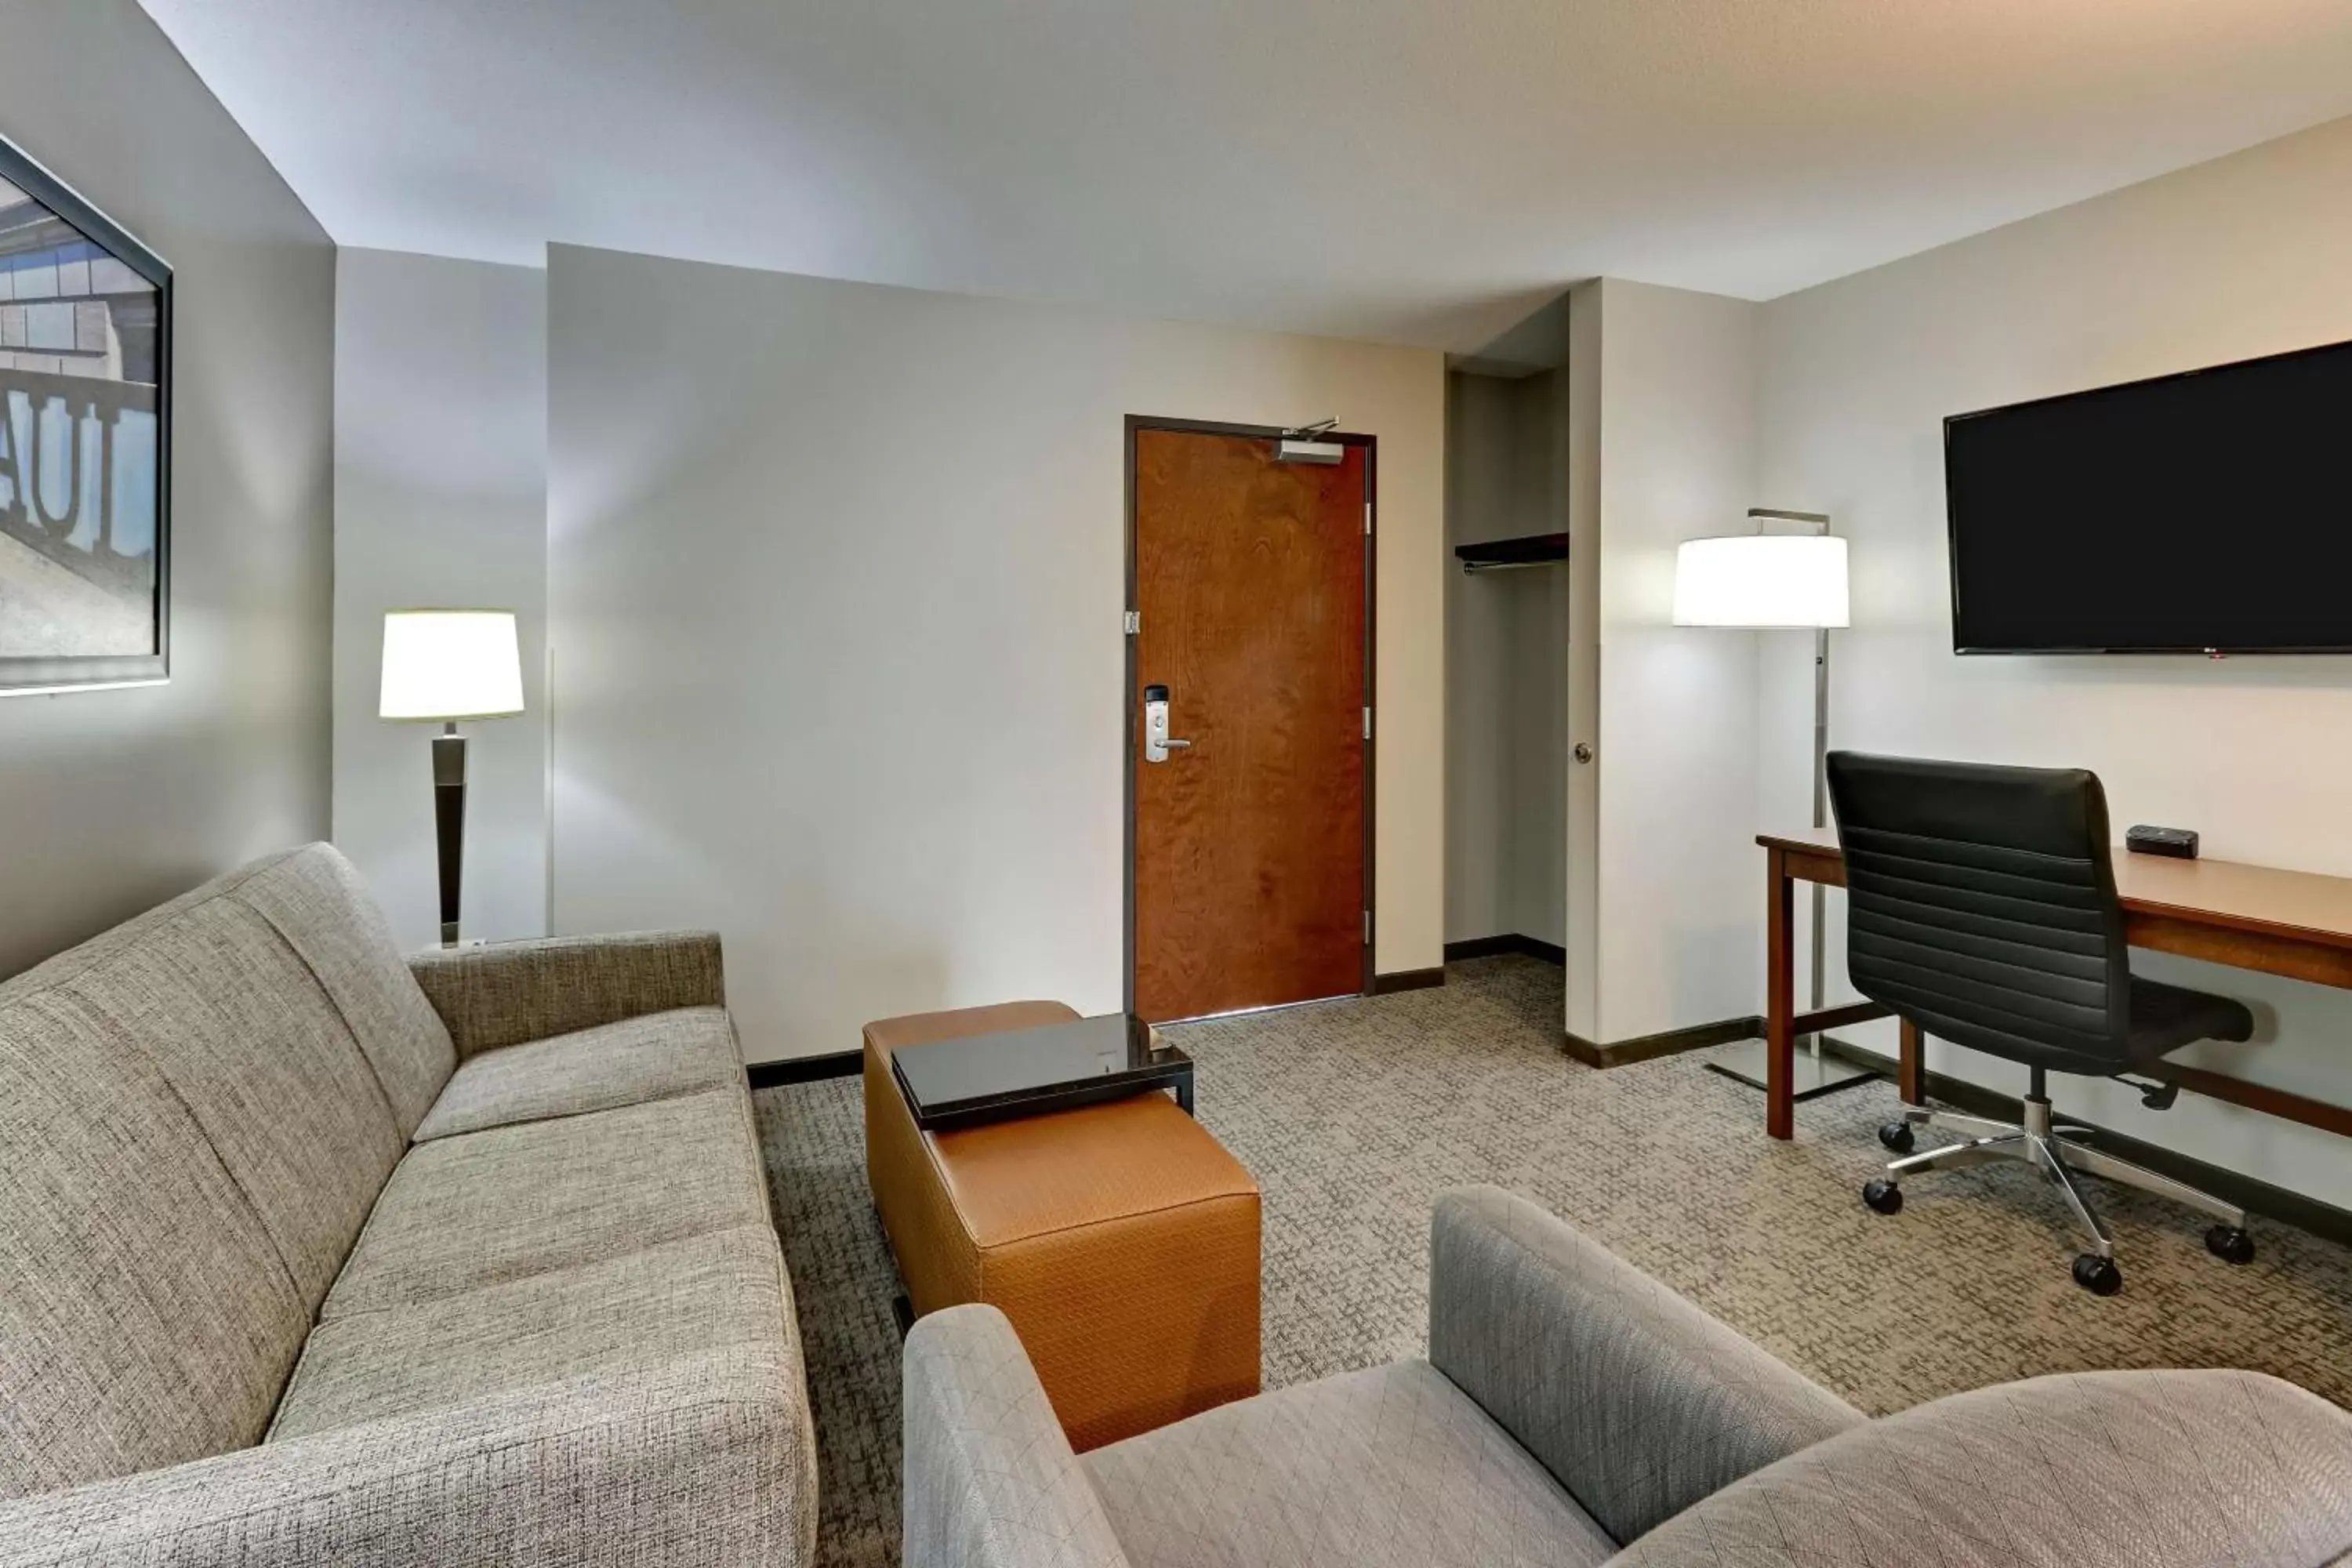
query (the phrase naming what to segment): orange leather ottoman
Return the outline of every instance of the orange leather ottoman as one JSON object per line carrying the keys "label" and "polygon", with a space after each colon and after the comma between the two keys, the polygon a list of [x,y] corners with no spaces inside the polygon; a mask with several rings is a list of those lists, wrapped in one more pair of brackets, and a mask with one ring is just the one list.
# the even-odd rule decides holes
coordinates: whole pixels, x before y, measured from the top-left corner
{"label": "orange leather ottoman", "polygon": [[877,1021],[864,1027],[865,1114],[869,1184],[918,1317],[950,1305],[984,1301],[1003,1310],[1024,1343],[1073,1447],[1084,1451],[1258,1392],[1260,1385],[1260,1196],[1254,1179],[1216,1140],[1162,1093],[934,1134],[918,1129],[889,1067],[893,1050],[959,1037],[1035,1027],[1079,1016],[1061,1003],[1022,1002]]}

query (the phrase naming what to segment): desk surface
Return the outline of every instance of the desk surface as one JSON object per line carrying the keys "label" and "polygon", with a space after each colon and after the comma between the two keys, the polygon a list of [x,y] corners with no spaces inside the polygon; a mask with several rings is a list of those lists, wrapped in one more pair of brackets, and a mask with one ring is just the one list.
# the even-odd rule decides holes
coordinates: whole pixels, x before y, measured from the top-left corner
{"label": "desk surface", "polygon": [[[2127,912],[2143,917],[2161,917],[2352,951],[2352,879],[2221,860],[2171,858],[2127,852],[2118,846],[2112,858],[2119,897]],[[1760,846],[1808,855],[1843,858],[1834,829],[1823,828],[1757,835]]]}

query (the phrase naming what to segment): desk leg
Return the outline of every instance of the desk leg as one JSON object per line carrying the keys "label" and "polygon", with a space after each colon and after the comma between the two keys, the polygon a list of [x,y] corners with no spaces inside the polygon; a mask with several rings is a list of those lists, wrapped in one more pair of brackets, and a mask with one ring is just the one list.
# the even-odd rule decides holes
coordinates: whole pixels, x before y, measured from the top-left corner
{"label": "desk leg", "polygon": [[1768,850],[1767,1126],[1769,1136],[1785,1141],[1793,1137],[1794,979],[1791,931],[1794,889],[1785,852],[1775,848]]}
{"label": "desk leg", "polygon": [[1920,1029],[1908,1016],[1899,1019],[1899,1053],[1897,1084],[1900,1098],[1906,1105],[1922,1106],[1927,1101],[1923,1043]]}
{"label": "desk leg", "polygon": [[1189,1074],[1175,1082],[1175,1097],[1180,1109],[1188,1115],[1195,1115],[1193,1079]]}

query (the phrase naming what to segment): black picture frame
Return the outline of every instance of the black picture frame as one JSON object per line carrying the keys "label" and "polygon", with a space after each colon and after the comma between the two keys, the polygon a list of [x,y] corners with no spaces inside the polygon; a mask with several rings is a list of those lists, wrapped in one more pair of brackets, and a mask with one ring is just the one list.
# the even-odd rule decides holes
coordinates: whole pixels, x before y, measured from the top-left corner
{"label": "black picture frame", "polygon": [[[0,642],[0,696],[57,692],[162,683],[169,679],[172,540],[173,272],[168,262],[16,144],[0,136],[0,176],[87,242],[152,286],[155,297],[153,413],[155,453],[152,489],[152,645],[149,652],[12,656]],[[24,388],[37,374],[12,365],[0,368],[0,422],[13,421],[9,387]],[[68,377],[43,375],[36,387],[47,405],[68,392]],[[112,500],[111,447],[101,444],[101,494]],[[70,405],[76,464],[80,462],[81,421]],[[91,378],[72,387],[121,387],[140,384]],[[17,456],[15,426],[0,427],[11,458]],[[40,504],[27,496],[19,479],[12,505]],[[102,441],[110,440],[115,424],[99,416]]]}

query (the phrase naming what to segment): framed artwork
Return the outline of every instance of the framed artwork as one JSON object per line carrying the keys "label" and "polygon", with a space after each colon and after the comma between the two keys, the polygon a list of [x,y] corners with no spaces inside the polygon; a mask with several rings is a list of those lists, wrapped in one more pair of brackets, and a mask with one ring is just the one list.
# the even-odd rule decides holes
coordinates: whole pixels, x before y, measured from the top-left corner
{"label": "framed artwork", "polygon": [[0,139],[0,695],[155,682],[168,679],[170,409],[172,271],[165,262],[7,142]]}

